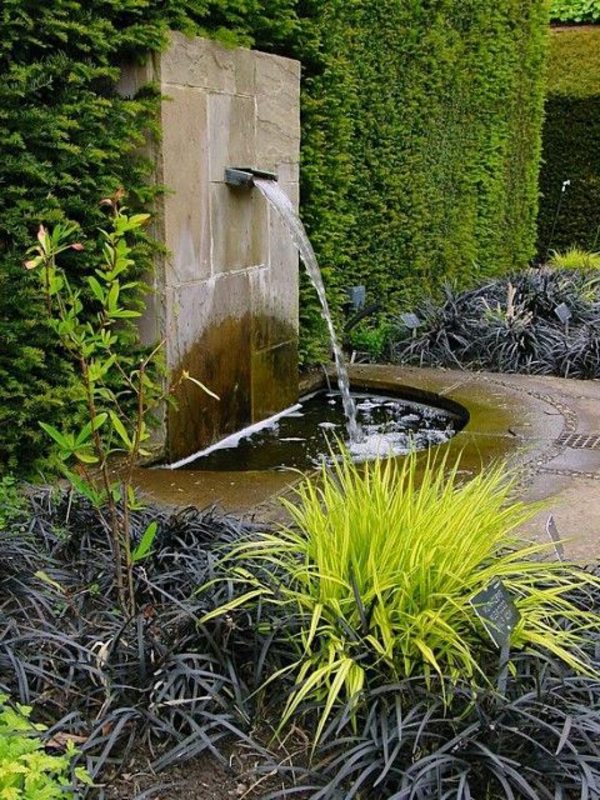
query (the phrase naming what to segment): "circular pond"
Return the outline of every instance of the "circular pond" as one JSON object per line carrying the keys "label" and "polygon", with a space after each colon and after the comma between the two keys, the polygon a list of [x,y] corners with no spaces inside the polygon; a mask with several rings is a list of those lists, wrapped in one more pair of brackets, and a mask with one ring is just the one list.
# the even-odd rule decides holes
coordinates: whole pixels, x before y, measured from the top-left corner
{"label": "circular pond", "polygon": [[[340,396],[337,392],[322,391],[303,398],[297,406],[269,420],[241,431],[206,449],[181,465],[183,469],[219,471],[259,471],[288,468],[308,471],[331,457],[332,448],[336,449],[338,441],[347,439],[345,418]],[[412,449],[420,450],[446,442],[462,428],[466,419],[457,413],[387,395],[355,392],[353,396],[356,404],[358,422],[363,433],[360,441],[347,444],[354,459],[359,461],[407,454]]]}

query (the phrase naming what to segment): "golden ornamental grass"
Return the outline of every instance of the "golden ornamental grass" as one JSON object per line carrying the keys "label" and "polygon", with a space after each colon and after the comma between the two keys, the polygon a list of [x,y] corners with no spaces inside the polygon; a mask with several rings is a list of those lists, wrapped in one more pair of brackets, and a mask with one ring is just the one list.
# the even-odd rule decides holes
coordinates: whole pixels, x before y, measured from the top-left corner
{"label": "golden ornamental grass", "polygon": [[[240,545],[227,558],[229,576],[250,584],[250,590],[226,606],[209,613],[208,619],[260,598],[302,622],[289,636],[295,659],[285,671],[295,673],[295,688],[283,712],[282,727],[305,700],[316,701],[322,708],[317,739],[337,701],[358,700],[365,685],[374,688],[415,674],[485,685],[492,646],[470,600],[494,578],[500,578],[511,593],[522,617],[512,633],[511,649],[553,653],[578,673],[591,671],[580,646],[586,631],[599,625],[597,615],[579,609],[572,601],[573,590],[582,589],[598,580],[575,566],[540,560],[548,546],[523,543],[514,532],[539,509],[508,500],[512,485],[502,464],[468,481],[459,481],[458,467],[431,458],[419,469],[416,455],[400,460],[375,461],[357,468],[348,457],[322,469],[318,480],[307,479],[300,485],[295,502],[284,501],[293,523]],[[282,670],[270,679],[282,678]]]}

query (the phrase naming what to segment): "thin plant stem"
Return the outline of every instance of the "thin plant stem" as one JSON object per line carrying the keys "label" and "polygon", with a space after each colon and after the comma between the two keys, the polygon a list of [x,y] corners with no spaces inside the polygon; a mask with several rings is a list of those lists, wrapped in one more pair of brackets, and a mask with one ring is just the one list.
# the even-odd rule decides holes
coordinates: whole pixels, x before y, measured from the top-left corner
{"label": "thin plant stem", "polygon": [[117,508],[111,488],[110,478],[106,456],[99,431],[95,427],[95,421],[97,417],[97,412],[90,383],[88,366],[85,358],[81,356],[80,365],[84,379],[86,397],[90,419],[92,423],[94,446],[95,451],[100,463],[100,471],[108,505],[113,554],[115,565],[115,575],[119,600],[123,608],[127,608],[124,585],[123,570],[123,560],[121,544],[121,532]]}

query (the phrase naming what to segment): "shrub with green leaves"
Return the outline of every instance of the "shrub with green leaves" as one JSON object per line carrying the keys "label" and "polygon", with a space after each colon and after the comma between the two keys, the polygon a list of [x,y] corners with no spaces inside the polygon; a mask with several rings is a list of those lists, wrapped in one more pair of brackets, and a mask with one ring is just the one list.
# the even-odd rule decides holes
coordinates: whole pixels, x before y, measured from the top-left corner
{"label": "shrub with green leaves", "polygon": [[362,320],[345,333],[345,344],[352,350],[373,360],[382,360],[394,328],[394,322],[386,316],[378,316],[377,318]]}
{"label": "shrub with green leaves", "polygon": [[[81,414],[87,421],[75,432],[40,421],[40,425],[57,446],[57,459],[61,469],[73,486],[92,501],[104,522],[103,507],[106,503],[121,608],[133,615],[136,611],[133,582],[133,564],[150,554],[157,524],[150,526],[136,548],[132,549],[131,512],[139,507],[132,481],[133,470],[140,458],[152,455],[144,446],[150,438],[150,426],[156,411],[169,395],[153,377],[157,371],[155,360],[162,343],[129,370],[130,361],[119,352],[119,325],[141,315],[130,302],[140,285],[128,279],[136,267],[129,239],[150,219],[148,214],[128,214],[121,202],[123,193],[120,189],[114,198],[105,198],[100,202],[111,210],[111,222],[102,232],[104,262],[86,281],[95,301],[97,313],[93,321],[83,315],[82,291],[73,288],[62,263],[63,256],[71,250],[80,252],[85,249],[81,242],[73,242],[74,226],[57,224],[51,231],[40,225],[36,244],[29,248],[25,269],[37,274],[46,305],[45,313],[58,341],[77,367]],[[178,382],[189,380],[215,398],[220,399],[185,370]],[[119,457],[119,474],[113,477],[111,457]],[[122,505],[122,518],[117,508],[119,501]]]}
{"label": "shrub with green leaves", "polygon": [[551,20],[558,22],[569,23],[575,23],[596,22],[600,21],[600,0],[552,0],[550,10]]}
{"label": "shrub with green leaves", "polygon": [[0,530],[10,522],[22,518],[27,505],[19,486],[18,480],[12,474],[8,474],[0,477]]}
{"label": "shrub with green leaves", "polygon": [[71,762],[75,754],[73,743],[69,742],[66,752],[63,756],[53,756],[46,753],[39,735],[45,728],[41,725],[35,725],[30,721],[31,707],[19,705],[14,707],[9,704],[6,695],[0,695],[0,799],[5,800],[51,800],[73,798],[74,781],[89,783],[85,770],[77,767],[71,777]]}
{"label": "shrub with green leaves", "polygon": [[284,502],[294,524],[241,545],[228,557],[229,577],[250,585],[248,592],[208,615],[206,619],[255,601],[276,608],[276,616],[299,622],[299,633],[290,633],[289,646],[297,658],[271,680],[291,671],[295,676],[295,688],[283,712],[282,726],[307,702],[316,703],[322,712],[315,739],[320,736],[332,710],[341,699],[358,701],[363,690],[374,690],[416,674],[482,685],[487,681],[492,648],[471,600],[494,579],[501,579],[513,597],[521,618],[511,633],[512,651],[532,650],[551,653],[577,672],[590,672],[589,662],[579,647],[587,630],[598,627],[598,615],[577,608],[569,593],[598,581],[579,568],[539,560],[547,547],[522,543],[514,530],[537,510],[509,500],[511,488],[502,465],[463,483],[459,477],[459,463],[449,470],[447,463],[429,459],[424,465],[413,455],[401,461],[376,461],[359,468],[347,458],[322,471],[317,482],[307,479],[298,490],[298,503]]}
{"label": "shrub with green leaves", "polygon": [[[58,262],[72,249],[79,253],[85,249],[81,242],[73,242],[74,226],[56,224],[51,232],[40,225],[36,244],[29,248],[25,269],[37,273],[46,306],[45,311],[49,325],[65,352],[78,368],[79,405],[86,422],[74,432],[40,421],[40,426],[57,447],[57,460],[61,470],[74,486],[92,501],[103,519],[102,508],[106,504],[121,608],[135,614],[132,580],[133,553],[130,527],[131,510],[136,507],[135,493],[131,481],[132,470],[140,456],[150,456],[143,446],[150,436],[148,427],[153,409],[163,400],[160,387],[151,380],[153,352],[128,371],[129,361],[119,354],[117,328],[125,321],[140,317],[140,312],[131,307],[130,295],[138,289],[138,283],[127,279],[135,265],[128,239],[148,221],[149,214],[128,215],[120,203],[123,194],[120,190],[115,198],[106,198],[100,202],[112,210],[110,225],[102,231],[104,263],[86,281],[98,308],[94,321],[84,318],[81,291],[73,288],[66,272]],[[123,475],[114,480],[108,463],[111,456],[121,457]],[[123,499],[123,516],[119,517],[117,503]]]}

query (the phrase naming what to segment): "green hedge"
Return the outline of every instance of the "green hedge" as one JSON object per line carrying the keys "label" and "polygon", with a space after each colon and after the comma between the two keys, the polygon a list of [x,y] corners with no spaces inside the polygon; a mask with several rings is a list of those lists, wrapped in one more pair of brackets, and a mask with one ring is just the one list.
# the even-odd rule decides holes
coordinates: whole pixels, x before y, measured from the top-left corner
{"label": "green hedge", "polygon": [[[44,323],[44,314],[31,282],[24,277],[21,261],[40,221],[51,223],[65,217],[80,223],[83,233],[91,236],[104,219],[97,201],[123,184],[133,205],[150,206],[155,191],[148,184],[149,165],[132,158],[147,129],[153,126],[159,100],[151,92],[133,101],[120,98],[114,91],[119,63],[163,46],[168,27],[215,36],[221,39],[273,48],[294,35],[298,25],[293,0],[122,0],[57,0],[47,4],[31,0],[3,0],[0,15],[0,427],[0,467],[27,470],[45,453],[47,442],[36,421],[69,416],[73,391],[70,382],[71,371]],[[87,258],[75,259],[73,270],[92,270],[99,260],[98,248],[88,241]],[[149,265],[149,248],[140,246],[139,268]],[[124,349],[131,347],[131,338],[123,335]]]}
{"label": "green hedge", "polygon": [[[571,246],[578,246],[587,250],[600,248],[599,228],[600,224],[600,27],[554,29],[550,38],[548,70],[548,93],[543,134],[543,164],[540,181],[541,193],[539,228],[539,250],[543,257],[549,248],[563,250]],[[563,181],[571,181],[563,195],[554,235],[550,237],[559,202]]]}
{"label": "green hedge", "polygon": [[317,0],[309,4],[314,24],[328,35],[322,40],[324,69],[305,81],[303,211],[323,265],[331,269],[330,283],[340,289],[354,282],[365,282],[373,298],[383,298],[391,308],[406,294],[422,288],[436,289],[445,277],[468,282],[473,274],[496,274],[526,263],[534,251],[547,6],[543,0],[481,0],[424,2]]}
{"label": "green hedge", "polygon": [[[36,420],[69,414],[69,369],[50,341],[41,310],[20,268],[23,252],[38,223],[70,217],[90,235],[102,218],[95,202],[124,183],[134,205],[150,206],[155,192],[145,182],[148,166],[132,158],[146,127],[152,127],[158,99],[150,92],[132,101],[116,97],[113,90],[121,61],[161,47],[169,26],[300,58],[304,64],[302,193],[303,213],[326,275],[334,307],[341,308],[346,286],[364,281],[372,297],[384,298],[389,308],[424,287],[436,288],[445,276],[464,282],[473,274],[496,274],[523,264],[533,253],[542,93],[541,75],[547,14],[546,0],[293,0],[59,0],[45,5],[33,0],[4,0],[0,14],[0,430],[0,465],[30,466],[45,448]],[[302,354],[308,363],[323,352],[322,326],[314,293],[303,279],[301,298]],[[140,242],[140,267],[149,261],[149,245]],[[91,242],[85,269],[93,269],[97,254]]]}

